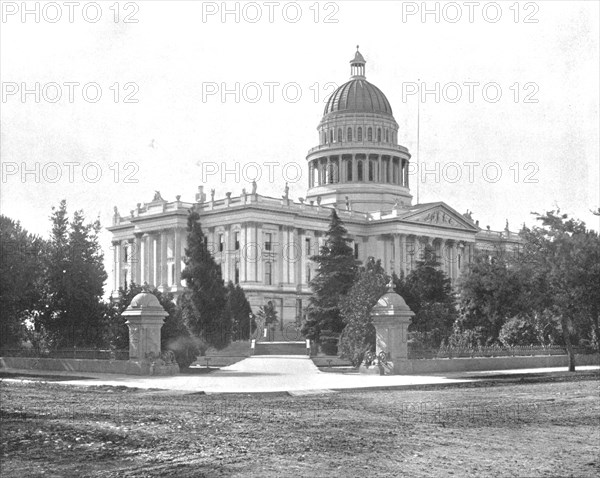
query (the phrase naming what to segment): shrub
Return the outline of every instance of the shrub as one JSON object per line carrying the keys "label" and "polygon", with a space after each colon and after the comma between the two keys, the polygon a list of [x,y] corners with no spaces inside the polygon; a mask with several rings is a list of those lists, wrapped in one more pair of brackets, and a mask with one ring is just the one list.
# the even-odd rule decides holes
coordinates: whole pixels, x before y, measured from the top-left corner
{"label": "shrub", "polygon": [[320,342],[321,352],[327,355],[337,355],[338,351],[338,344],[339,334],[329,330],[325,330],[321,332],[320,338]]}
{"label": "shrub", "polygon": [[499,334],[499,338],[503,345],[507,346],[526,345],[538,345],[539,343],[536,329],[533,323],[525,317],[519,316],[515,316],[506,321],[502,327]]}

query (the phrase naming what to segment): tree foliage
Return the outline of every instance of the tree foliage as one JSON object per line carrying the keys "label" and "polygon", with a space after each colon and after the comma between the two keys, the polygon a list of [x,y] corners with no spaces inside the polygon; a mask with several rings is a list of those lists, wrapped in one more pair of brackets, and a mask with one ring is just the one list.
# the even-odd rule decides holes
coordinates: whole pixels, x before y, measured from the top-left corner
{"label": "tree foliage", "polygon": [[226,347],[231,341],[232,325],[231,317],[226,310],[227,303],[226,290],[222,279],[220,267],[215,261],[209,249],[199,221],[199,214],[192,209],[188,217],[187,232],[187,246],[184,259],[185,268],[182,272],[182,279],[186,281],[186,289],[181,297],[180,303],[184,320],[191,331],[207,345],[219,349]]}
{"label": "tree foliage", "polygon": [[46,246],[45,241],[39,237],[31,234],[21,227],[20,223],[0,214],[0,347],[18,347],[27,335],[27,321],[37,315],[42,297],[42,287],[44,283],[44,276],[41,262]]}
{"label": "tree foliage", "polygon": [[537,312],[547,311],[559,317],[564,340],[569,356],[569,368],[572,372],[576,368],[572,346],[573,341],[593,343],[597,349],[600,339],[599,317],[600,313],[600,240],[597,232],[588,229],[584,222],[569,217],[559,211],[550,211],[544,214],[534,213],[541,225],[523,229],[521,233],[524,240],[523,256],[516,264],[517,268],[535,286],[529,288],[527,298]]}
{"label": "tree foliage", "polygon": [[232,337],[236,340],[249,340],[250,336],[256,329],[256,322],[250,305],[243,290],[239,284],[235,285],[230,280],[227,286],[227,305],[226,309],[232,324]]}
{"label": "tree foliage", "polygon": [[318,264],[316,277],[309,283],[313,292],[307,310],[307,319],[302,328],[302,333],[311,340],[319,341],[321,331],[328,330],[339,334],[344,326],[339,309],[341,301],[346,295],[352,286],[356,277],[359,262],[354,258],[353,251],[349,244],[350,240],[347,235],[347,231],[335,210],[333,210],[326,240],[317,255],[310,258]]}
{"label": "tree foliage", "polygon": [[418,333],[424,345],[430,347],[438,347],[442,341],[450,336],[452,328],[457,316],[456,301],[450,280],[440,267],[435,251],[431,246],[427,245],[423,251],[421,260],[417,261],[416,266],[405,278],[394,276],[395,291],[402,296],[411,310],[415,313],[409,326],[409,331]]}
{"label": "tree foliage", "polygon": [[105,307],[102,299],[104,282],[107,277],[103,263],[103,254],[99,244],[98,235],[102,227],[98,220],[87,224],[82,211],[76,211],[70,223],[68,219],[66,201],[62,200],[58,208],[53,208],[51,237],[49,241],[48,252],[45,256],[45,277],[43,294],[44,308],[41,315],[41,320],[48,344],[53,347],[94,346],[100,339],[100,330],[98,326],[105,311]]}
{"label": "tree foliage", "polygon": [[371,310],[381,296],[386,292],[389,279],[381,265],[380,259],[376,263],[371,257],[366,265],[359,270],[356,281],[343,301],[340,306],[340,312],[345,326],[339,340],[339,353],[341,357],[350,360],[355,367],[359,366],[363,361],[365,353],[375,350],[375,331],[370,314]]}

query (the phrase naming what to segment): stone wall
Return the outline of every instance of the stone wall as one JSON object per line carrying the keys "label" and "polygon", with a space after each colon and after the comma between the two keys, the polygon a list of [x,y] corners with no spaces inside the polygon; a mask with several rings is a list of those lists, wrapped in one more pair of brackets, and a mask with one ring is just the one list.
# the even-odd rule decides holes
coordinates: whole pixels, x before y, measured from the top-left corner
{"label": "stone wall", "polygon": [[71,359],[35,358],[21,357],[0,357],[0,369],[5,368],[30,370],[63,371],[87,373],[107,373],[137,375],[172,375],[179,372],[179,368],[177,364],[158,366],[151,368],[151,363],[146,361],[129,361],[121,360],[117,361],[105,360]]}
{"label": "stone wall", "polygon": [[[404,375],[412,374],[412,375],[459,372],[518,369],[556,367],[568,367],[568,355],[554,355],[552,356],[534,356],[500,357],[464,358],[442,359],[427,359],[402,361],[399,365],[399,374]],[[576,366],[593,365],[600,365],[600,355],[596,354],[580,355],[576,354],[575,359]]]}

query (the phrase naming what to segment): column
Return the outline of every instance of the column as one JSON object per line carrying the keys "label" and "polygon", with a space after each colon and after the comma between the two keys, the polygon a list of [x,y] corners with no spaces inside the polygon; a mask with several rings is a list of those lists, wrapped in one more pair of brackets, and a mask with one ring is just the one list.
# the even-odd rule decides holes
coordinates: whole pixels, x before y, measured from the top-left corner
{"label": "column", "polygon": [[127,240],[128,257],[127,260],[128,275],[127,273],[128,283],[135,282],[135,276],[134,278],[135,271],[135,267],[137,259],[137,251],[135,247],[135,241],[134,237]]}
{"label": "column", "polygon": [[166,290],[168,286],[168,274],[167,251],[167,230],[162,230],[160,234],[160,272],[161,278],[160,283],[163,289]]}
{"label": "column", "polygon": [[440,237],[439,242],[439,252],[438,261],[440,262],[440,266],[442,271],[445,272],[446,270],[447,259],[445,250],[446,244],[446,240]]}
{"label": "column", "polygon": [[311,188],[314,186],[314,180],[313,182],[314,176],[314,168],[313,161],[310,161],[308,164],[308,170],[309,174],[308,183],[308,187]]}
{"label": "column", "polygon": [[393,249],[394,271],[396,275],[400,276],[402,269],[402,265],[401,242],[401,234],[394,234],[393,239]]}
{"label": "column", "polygon": [[178,290],[181,286],[182,254],[181,234],[181,230],[177,227],[175,227],[174,232],[173,254],[174,258],[174,274],[173,281],[174,285]]}
{"label": "column", "polygon": [[113,291],[117,291],[120,287],[120,241],[113,241],[111,242],[113,249]]}
{"label": "column", "polygon": [[134,253],[135,253],[133,262],[132,281],[138,284],[142,284],[141,274],[142,252],[142,233],[135,233],[134,236],[135,236],[133,248]]}
{"label": "column", "polygon": [[400,237],[400,259],[399,257],[400,263],[400,269],[406,277],[407,273],[408,258],[407,251],[407,238],[405,234],[401,234]]}
{"label": "column", "polygon": [[156,285],[155,280],[155,241],[154,234],[150,233],[148,236],[148,279],[147,281],[149,285]]}

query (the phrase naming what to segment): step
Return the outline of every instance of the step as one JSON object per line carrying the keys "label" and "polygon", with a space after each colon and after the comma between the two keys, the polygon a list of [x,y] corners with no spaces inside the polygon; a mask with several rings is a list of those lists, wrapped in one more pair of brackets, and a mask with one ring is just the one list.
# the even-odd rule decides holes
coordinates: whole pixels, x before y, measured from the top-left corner
{"label": "step", "polygon": [[257,342],[255,345],[254,355],[308,355],[308,351],[306,347],[306,342]]}

